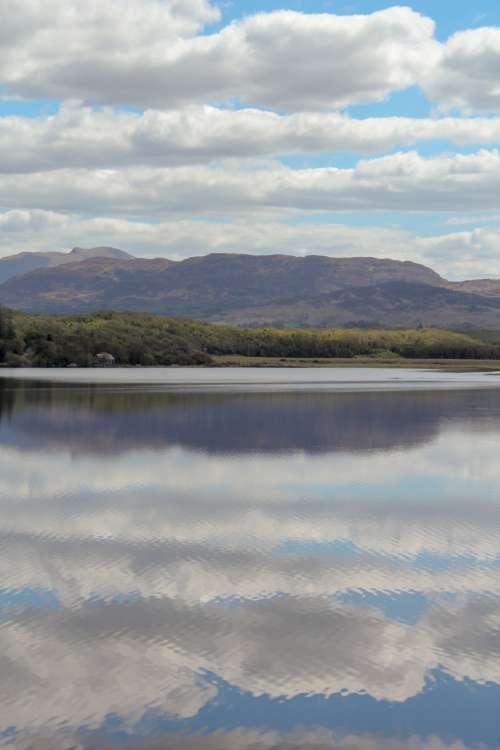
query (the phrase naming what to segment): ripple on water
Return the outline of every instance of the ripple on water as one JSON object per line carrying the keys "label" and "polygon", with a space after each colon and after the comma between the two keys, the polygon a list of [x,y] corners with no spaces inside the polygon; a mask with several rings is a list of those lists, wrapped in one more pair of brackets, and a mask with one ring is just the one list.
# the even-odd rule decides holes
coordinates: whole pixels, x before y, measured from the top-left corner
{"label": "ripple on water", "polygon": [[319,392],[285,393],[170,393],[149,389],[28,387],[21,381],[8,391],[0,390],[0,665],[0,730],[3,743],[22,748],[110,748],[114,747],[155,748],[330,748],[384,750],[497,747],[500,688],[500,470],[498,462],[500,389],[348,394]]}

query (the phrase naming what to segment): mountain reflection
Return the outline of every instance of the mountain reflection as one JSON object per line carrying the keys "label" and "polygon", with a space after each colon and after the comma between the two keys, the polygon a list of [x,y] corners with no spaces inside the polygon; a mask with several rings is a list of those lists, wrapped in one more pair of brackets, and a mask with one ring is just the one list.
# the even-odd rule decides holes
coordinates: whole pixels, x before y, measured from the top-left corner
{"label": "mountain reflection", "polygon": [[177,445],[213,453],[260,451],[272,452],[302,450],[313,452],[340,450],[359,452],[415,446],[430,441],[446,426],[473,417],[480,428],[500,432],[500,394],[497,390],[372,393],[288,393],[246,394],[157,392],[139,389],[84,387],[4,381],[0,380],[0,443],[40,449],[70,447],[81,452],[114,454],[136,448],[159,448],[169,445]]}
{"label": "mountain reflection", "polygon": [[6,382],[0,389],[0,669],[0,742],[24,750],[112,750],[124,746],[132,750],[313,750],[446,750],[497,747],[500,692],[500,466],[498,462],[500,391],[351,394],[182,394],[116,389],[15,386]]}

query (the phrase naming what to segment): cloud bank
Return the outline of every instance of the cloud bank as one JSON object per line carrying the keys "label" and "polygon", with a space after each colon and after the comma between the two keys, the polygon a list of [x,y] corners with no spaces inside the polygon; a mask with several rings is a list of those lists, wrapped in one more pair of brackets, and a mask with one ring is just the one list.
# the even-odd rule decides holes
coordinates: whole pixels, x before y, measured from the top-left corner
{"label": "cloud bank", "polygon": [[[0,117],[0,255],[20,250],[63,250],[74,245],[119,244],[142,255],[170,254],[181,257],[230,247],[231,251],[347,254],[401,257],[434,264],[439,271],[454,278],[500,274],[498,226],[450,234],[446,219],[498,211],[500,115],[500,30],[496,27],[464,29],[441,42],[433,19],[407,7],[395,6],[365,14],[303,13],[281,9],[224,21],[217,3],[201,0],[111,0],[107,3],[52,0],[7,0],[0,35],[0,81],[2,96],[17,113]],[[400,116],[394,95],[418,91],[428,110],[419,117]],[[34,116],[27,116],[23,106],[35,107]],[[48,99],[53,113],[43,113]],[[379,104],[385,116],[369,107]],[[354,108],[364,105],[364,117]]]}

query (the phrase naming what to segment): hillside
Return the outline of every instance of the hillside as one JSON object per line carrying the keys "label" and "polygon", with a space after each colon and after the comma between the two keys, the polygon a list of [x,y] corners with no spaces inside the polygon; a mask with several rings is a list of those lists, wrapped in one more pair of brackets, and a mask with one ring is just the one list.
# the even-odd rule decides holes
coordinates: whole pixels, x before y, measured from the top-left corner
{"label": "hillside", "polygon": [[[451,283],[423,265],[386,259],[360,258],[339,259],[322,256],[297,257],[284,255],[257,256],[236,254],[215,254],[178,261],[163,259],[138,259],[111,248],[96,248],[86,251],[76,247],[62,262],[50,260],[50,265],[18,273],[0,285],[0,304],[31,312],[67,314],[92,312],[105,309],[154,313],[241,325],[307,326],[314,327],[345,326],[480,328],[492,329],[500,328],[500,280],[487,280]],[[29,264],[32,260],[23,256],[23,262]]]}
{"label": "hillside", "polygon": [[85,248],[75,247],[69,253],[57,252],[24,252],[4,258],[0,258],[0,284],[5,282],[12,278],[34,270],[78,262],[92,258],[130,259],[132,256],[125,252],[116,248],[106,247]]}

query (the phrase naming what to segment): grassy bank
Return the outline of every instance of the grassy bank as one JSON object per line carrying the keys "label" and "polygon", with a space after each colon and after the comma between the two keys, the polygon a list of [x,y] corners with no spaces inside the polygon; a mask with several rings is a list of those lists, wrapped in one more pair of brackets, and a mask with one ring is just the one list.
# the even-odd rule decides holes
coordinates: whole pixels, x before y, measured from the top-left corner
{"label": "grassy bank", "polygon": [[83,316],[38,316],[12,312],[0,309],[0,364],[11,366],[90,366],[98,363],[97,355],[103,353],[111,354],[116,364],[124,366],[209,365],[248,364],[269,366],[290,365],[374,364],[406,365],[415,360],[425,367],[431,361],[474,361],[475,370],[482,363],[500,359],[500,345],[470,335],[434,329],[405,330],[325,329],[306,329],[242,328],[143,314],[106,312]]}
{"label": "grassy bank", "polygon": [[459,372],[500,371],[500,359],[449,359],[444,358],[425,359],[394,357],[368,357],[358,356],[350,358],[289,358],[267,357],[249,357],[237,355],[225,355],[212,357],[214,366],[223,367],[292,367],[296,368],[313,367],[380,367],[403,368],[432,369]]}

